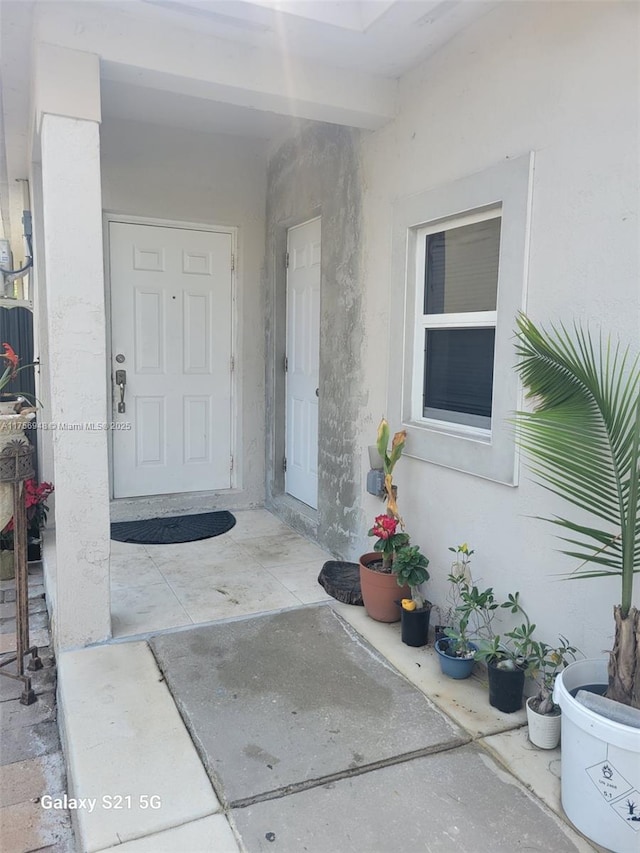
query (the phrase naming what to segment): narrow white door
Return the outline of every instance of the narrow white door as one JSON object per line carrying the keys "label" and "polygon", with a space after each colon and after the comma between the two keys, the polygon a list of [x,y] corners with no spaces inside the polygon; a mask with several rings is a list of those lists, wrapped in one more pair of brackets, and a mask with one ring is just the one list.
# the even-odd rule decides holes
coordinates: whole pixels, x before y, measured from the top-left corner
{"label": "narrow white door", "polygon": [[320,298],[321,220],[318,218],[288,230],[287,246],[288,259],[287,278],[287,366],[286,399],[286,459],[285,488],[288,493],[312,507],[317,508],[318,413]]}
{"label": "narrow white door", "polygon": [[[223,489],[231,486],[231,367],[232,243],[231,234],[115,222],[109,224],[112,328],[113,419],[117,427],[113,433],[114,496],[123,497]],[[121,391],[116,381],[116,371],[125,370],[124,412],[118,412]]]}

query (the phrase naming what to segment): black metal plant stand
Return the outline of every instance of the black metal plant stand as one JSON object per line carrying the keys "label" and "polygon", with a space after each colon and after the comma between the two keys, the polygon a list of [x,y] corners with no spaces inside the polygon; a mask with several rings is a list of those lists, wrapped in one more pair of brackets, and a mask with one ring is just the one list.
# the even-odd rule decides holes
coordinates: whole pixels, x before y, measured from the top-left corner
{"label": "black metal plant stand", "polygon": [[[40,670],[44,666],[38,654],[37,646],[29,646],[28,564],[27,559],[27,525],[24,492],[24,481],[34,476],[33,461],[33,448],[31,444],[26,444],[16,440],[8,444],[0,454],[0,483],[11,483],[13,488],[14,526],[14,560],[16,584],[16,654],[0,662],[0,676],[5,676],[22,682],[24,688],[20,698],[22,704],[29,705],[36,701],[36,696],[31,684],[31,678],[25,674],[25,656],[32,655],[26,667],[27,671]],[[4,670],[3,668],[16,662],[16,674]]]}

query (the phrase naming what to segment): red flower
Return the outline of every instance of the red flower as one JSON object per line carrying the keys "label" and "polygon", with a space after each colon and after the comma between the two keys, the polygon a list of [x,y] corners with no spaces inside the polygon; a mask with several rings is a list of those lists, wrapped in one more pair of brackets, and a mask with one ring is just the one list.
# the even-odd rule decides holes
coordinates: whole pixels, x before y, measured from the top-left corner
{"label": "red flower", "polygon": [[396,530],[398,523],[397,519],[385,514],[381,514],[374,519],[371,535],[377,536],[380,539],[387,540],[396,533]]}
{"label": "red flower", "polygon": [[[5,343],[1,344],[4,348],[4,353],[0,352],[0,359],[4,360],[6,367],[0,360],[0,391],[16,378],[19,373],[27,368],[35,366],[34,364],[24,364],[18,368],[20,358],[9,343]],[[22,392],[15,391],[25,397],[28,396]]]}
{"label": "red flower", "polygon": [[[52,484],[45,482],[38,484],[34,478],[25,481],[24,487],[24,495],[27,521],[30,523],[36,518],[38,527],[42,527],[46,519],[47,512],[46,501],[53,492],[54,488]],[[0,533],[5,534],[14,530],[14,521],[12,517],[7,525]]]}
{"label": "red flower", "polygon": [[34,479],[30,479],[25,482],[25,503],[27,510],[32,507],[44,504],[54,489],[52,484],[45,482],[38,485]]}
{"label": "red flower", "polygon": [[1,344],[4,348],[4,352],[0,354],[0,358],[4,358],[8,361],[11,366],[11,372],[13,376],[15,373],[18,368],[18,363],[20,360],[16,354],[11,344]]}

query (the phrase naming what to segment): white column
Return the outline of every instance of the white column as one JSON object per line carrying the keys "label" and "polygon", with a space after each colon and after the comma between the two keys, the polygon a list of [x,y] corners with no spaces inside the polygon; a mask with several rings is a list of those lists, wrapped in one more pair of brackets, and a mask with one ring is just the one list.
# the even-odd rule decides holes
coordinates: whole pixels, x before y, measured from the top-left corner
{"label": "white column", "polygon": [[[50,408],[39,419],[57,426],[52,436],[55,495],[55,549],[56,579],[52,620],[57,650],[86,645],[110,637],[108,431],[96,427],[107,423],[106,339],[99,139],[99,123],[83,109],[79,110],[81,117],[47,112],[46,86],[42,85],[38,107],[42,177],[42,216],[47,298],[48,351],[40,354],[48,363]],[[79,56],[77,71],[85,75],[79,83],[86,89],[87,64],[97,73],[97,61],[87,63],[87,54]],[[69,71],[75,57],[65,51],[62,76],[69,94]],[[48,72],[48,85],[57,69],[56,62],[40,65],[39,70]]]}

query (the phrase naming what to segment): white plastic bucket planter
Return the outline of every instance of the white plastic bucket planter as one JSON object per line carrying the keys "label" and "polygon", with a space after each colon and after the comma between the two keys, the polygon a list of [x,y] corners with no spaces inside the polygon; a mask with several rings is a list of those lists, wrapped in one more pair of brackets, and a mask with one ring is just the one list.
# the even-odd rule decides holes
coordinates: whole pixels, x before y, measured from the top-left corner
{"label": "white plastic bucket planter", "polygon": [[609,720],[581,705],[569,693],[587,685],[607,684],[607,660],[585,660],[570,664],[555,680],[554,700],[562,709],[561,723],[562,759],[561,784],[563,809],[576,828],[593,841],[617,853],[637,853],[640,849],[640,729]]}

